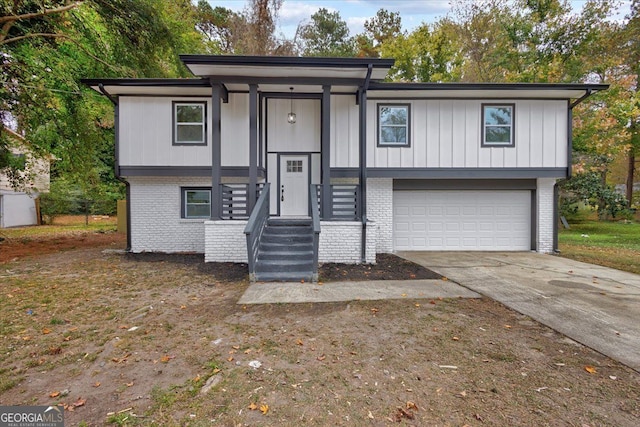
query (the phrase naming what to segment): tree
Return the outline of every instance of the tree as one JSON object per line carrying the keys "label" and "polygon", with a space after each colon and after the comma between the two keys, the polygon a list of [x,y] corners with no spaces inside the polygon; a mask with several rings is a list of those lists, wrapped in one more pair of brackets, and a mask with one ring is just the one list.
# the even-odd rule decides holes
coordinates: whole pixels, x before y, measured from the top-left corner
{"label": "tree", "polygon": [[300,26],[299,33],[304,46],[303,53],[304,56],[326,56],[349,57],[355,56],[355,51],[353,39],[349,37],[349,30],[347,24],[340,16],[339,12],[329,12],[326,8],[321,8],[311,16],[311,22],[305,25]]}
{"label": "tree", "polygon": [[628,72],[634,81],[632,87],[629,105],[629,112],[628,131],[630,136],[629,141],[629,146],[626,183],[626,194],[630,208],[633,201],[633,187],[636,170],[637,157],[640,156],[640,88],[638,87],[640,84],[640,0],[633,0],[628,22],[625,29],[626,40],[627,42],[625,52],[626,59],[625,64],[628,68]]}
{"label": "tree", "polygon": [[52,180],[64,177],[78,184],[86,194],[94,195],[121,191],[113,172],[113,108],[109,101],[81,84],[79,79],[90,77],[155,77],[186,76],[188,72],[179,60],[178,53],[205,51],[202,36],[195,29],[195,13],[189,0],[158,2],[154,0],[120,0],[48,1],[17,0],[0,4],[0,69],[0,169],[16,168],[6,160],[9,129],[13,130],[30,143],[30,148],[41,156],[51,154],[56,158],[52,170]]}
{"label": "tree", "polygon": [[379,9],[375,16],[365,21],[364,26],[365,30],[363,34],[360,34],[355,37],[355,42],[358,51],[357,56],[362,57],[380,57],[381,53],[381,47],[385,44],[397,38],[402,35],[402,31],[401,18],[398,12],[390,12],[385,9]]}

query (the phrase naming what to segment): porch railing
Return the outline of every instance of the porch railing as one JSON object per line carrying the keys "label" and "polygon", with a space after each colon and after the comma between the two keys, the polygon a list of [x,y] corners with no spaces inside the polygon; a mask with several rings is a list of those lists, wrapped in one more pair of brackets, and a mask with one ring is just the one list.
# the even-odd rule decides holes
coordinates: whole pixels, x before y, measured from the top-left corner
{"label": "porch railing", "polygon": [[320,192],[319,185],[312,184],[310,185],[309,198],[309,204],[311,212],[313,235],[313,274],[314,278],[317,278],[318,272],[319,246],[319,235],[321,230],[320,223],[320,212],[318,198]]}
{"label": "porch railing", "polygon": [[[220,199],[221,219],[247,219],[250,215],[248,201],[249,184],[221,184],[220,187]],[[263,184],[259,184],[256,188],[256,199],[259,197]]]}
{"label": "porch railing", "polygon": [[260,239],[265,228],[269,217],[270,205],[269,201],[270,197],[270,183],[265,183],[254,209],[249,218],[246,226],[244,232],[246,236],[249,274],[252,281],[254,280],[255,272],[255,266],[257,259]]}
{"label": "porch railing", "polygon": [[[324,220],[354,221],[359,219],[361,215],[360,198],[360,186],[355,184],[337,184],[333,185],[329,185],[327,190],[331,192],[330,202],[330,206],[325,207],[324,214],[322,218]],[[315,193],[318,197],[318,201],[321,200],[322,191],[326,190],[327,186],[318,185]]]}

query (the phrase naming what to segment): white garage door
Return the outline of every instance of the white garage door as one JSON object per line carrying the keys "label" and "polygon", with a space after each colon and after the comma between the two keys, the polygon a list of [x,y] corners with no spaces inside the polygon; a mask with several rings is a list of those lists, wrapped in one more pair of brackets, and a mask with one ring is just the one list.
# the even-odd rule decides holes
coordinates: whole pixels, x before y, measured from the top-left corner
{"label": "white garage door", "polygon": [[527,191],[437,191],[395,191],[393,202],[393,237],[395,250],[445,250],[492,251],[496,250],[513,251],[531,249],[531,193]]}

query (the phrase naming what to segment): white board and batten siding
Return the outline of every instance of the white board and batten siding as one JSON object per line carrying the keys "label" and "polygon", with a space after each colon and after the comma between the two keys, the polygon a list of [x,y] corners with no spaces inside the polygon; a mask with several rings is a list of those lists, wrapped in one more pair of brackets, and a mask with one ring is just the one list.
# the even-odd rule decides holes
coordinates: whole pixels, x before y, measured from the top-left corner
{"label": "white board and batten siding", "polygon": [[[367,167],[387,168],[567,168],[568,156],[568,143],[567,102],[560,100],[420,100],[406,100],[380,101],[370,100],[367,106]],[[481,147],[481,111],[483,102],[494,103],[515,103],[515,147]],[[411,112],[410,147],[377,147],[377,102],[410,104]]]}
{"label": "white board and batten siding", "polygon": [[[211,166],[211,132],[212,126],[210,98],[150,97],[131,97],[121,96],[120,100],[119,113],[119,162],[121,166]],[[221,128],[222,136],[221,161],[223,166],[247,166],[249,161],[249,102],[247,94],[229,94],[229,103],[221,103]],[[183,102],[207,102],[207,145],[173,145],[173,122],[172,105],[174,101]]]}
{"label": "white board and batten siding", "polygon": [[531,193],[527,191],[493,191],[489,190],[477,191],[395,191],[393,198],[393,234],[394,250],[489,251],[522,251],[531,249]]}

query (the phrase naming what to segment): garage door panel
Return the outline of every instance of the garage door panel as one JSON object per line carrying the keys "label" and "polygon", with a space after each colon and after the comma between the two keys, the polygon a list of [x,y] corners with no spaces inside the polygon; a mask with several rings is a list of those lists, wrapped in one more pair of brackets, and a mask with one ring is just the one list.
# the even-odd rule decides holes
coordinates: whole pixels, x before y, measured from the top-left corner
{"label": "garage door panel", "polygon": [[531,214],[531,199],[529,191],[395,191],[394,196],[394,249],[399,250],[529,250],[531,246],[530,240]]}

